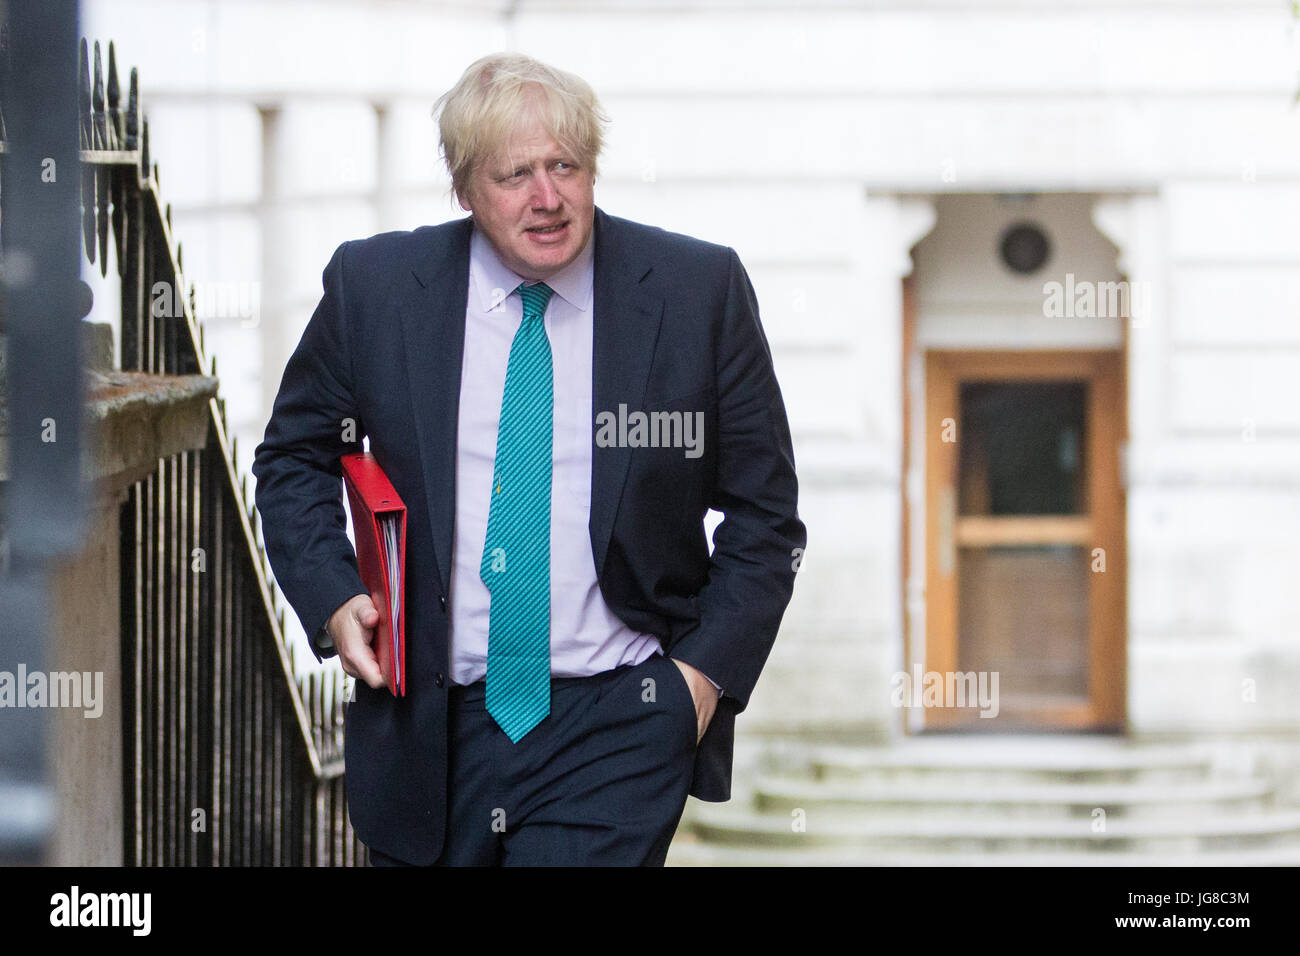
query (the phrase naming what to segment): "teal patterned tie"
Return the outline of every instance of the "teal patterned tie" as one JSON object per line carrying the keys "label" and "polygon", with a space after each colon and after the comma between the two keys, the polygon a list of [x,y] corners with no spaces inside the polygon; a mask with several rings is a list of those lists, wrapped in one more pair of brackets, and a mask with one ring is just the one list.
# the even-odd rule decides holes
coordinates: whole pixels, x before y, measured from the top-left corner
{"label": "teal patterned tie", "polygon": [[490,510],[480,575],[491,594],[485,707],[513,743],[518,741],[548,715],[550,707],[550,526],[552,477],[553,383],[552,355],[542,319],[553,290],[543,283],[516,288],[523,303],[523,321],[511,345],[501,411]]}

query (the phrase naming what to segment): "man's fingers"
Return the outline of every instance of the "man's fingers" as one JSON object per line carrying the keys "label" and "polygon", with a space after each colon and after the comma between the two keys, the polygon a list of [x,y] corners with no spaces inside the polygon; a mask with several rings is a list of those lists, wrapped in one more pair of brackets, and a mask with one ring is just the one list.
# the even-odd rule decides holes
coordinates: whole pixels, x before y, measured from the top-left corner
{"label": "man's fingers", "polygon": [[367,601],[363,602],[359,602],[359,606],[354,608],[354,619],[365,628],[372,628],[378,623],[379,615],[378,610],[374,607],[373,602]]}
{"label": "man's fingers", "polygon": [[355,676],[364,681],[373,689],[379,689],[386,686],[376,655],[366,644],[362,649],[360,659],[354,659],[353,663],[358,672]]}
{"label": "man's fingers", "polygon": [[339,656],[345,672],[364,682],[374,690],[386,686],[376,655],[371,646],[375,627],[378,623],[379,614],[372,600],[367,595],[358,595],[350,604],[350,614],[344,614],[340,628],[341,634],[335,639],[339,647]]}
{"label": "man's fingers", "polygon": [[386,686],[377,658],[369,643],[361,635],[365,632],[356,632],[355,639],[348,641],[347,649],[340,649],[339,658],[345,672],[357,679],[364,681],[370,687],[376,689]]}

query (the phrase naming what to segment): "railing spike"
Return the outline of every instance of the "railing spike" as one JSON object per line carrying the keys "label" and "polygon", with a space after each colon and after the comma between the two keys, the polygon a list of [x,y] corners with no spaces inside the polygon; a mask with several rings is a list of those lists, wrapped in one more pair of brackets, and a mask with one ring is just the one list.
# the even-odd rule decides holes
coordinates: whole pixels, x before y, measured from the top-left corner
{"label": "railing spike", "polygon": [[95,168],[84,164],[81,170],[80,190],[82,211],[81,222],[85,252],[88,260],[92,264],[96,263],[96,217],[95,213],[96,179]]}
{"label": "railing spike", "polygon": [[82,209],[81,222],[85,252],[88,260],[91,264],[95,264],[97,251],[95,238],[96,232],[95,207],[95,172],[92,166],[84,166],[81,171],[82,179],[81,183]]}
{"label": "railing spike", "polygon": [[125,257],[123,253],[123,244],[125,237],[126,216],[125,211],[125,190],[119,173],[114,176],[116,183],[112,214],[114,244],[116,252],[117,271],[119,278],[125,274]]}
{"label": "railing spike", "polygon": [[[123,246],[125,239],[126,209],[128,189],[125,172],[121,169],[114,169],[109,175],[109,184],[112,201],[111,221],[118,275],[123,276],[125,268]],[[113,110],[112,125],[116,148],[120,148],[125,138],[124,129],[124,119],[121,109],[115,106]],[[116,81],[114,48],[110,44],[110,92],[114,89],[113,85]]]}
{"label": "railing spike", "polygon": [[[83,36],[79,45],[78,99],[78,125],[80,148],[85,150],[94,149],[94,128],[92,114],[92,101],[89,66],[89,47],[87,41]],[[80,171],[81,224],[84,248],[88,259],[92,264],[96,263],[95,235],[96,231],[95,211],[96,197],[96,179],[93,167],[84,166]]]}
{"label": "railing spike", "polygon": [[[106,108],[105,79],[101,45],[97,39],[94,44],[94,82],[92,99],[93,113],[93,149],[108,150],[114,148],[109,131],[109,119]],[[106,200],[106,188],[103,192]]]}
{"label": "railing spike", "polygon": [[100,265],[101,277],[106,277],[108,268],[109,199],[108,192],[108,178],[109,174],[107,170],[97,170],[96,178],[97,186],[97,192],[100,198],[98,205],[98,242],[100,253]]}
{"label": "railing spike", "polygon": [[[148,180],[151,170],[149,143],[149,126],[147,117],[141,116],[142,133],[141,154],[141,179]],[[135,86],[134,79],[136,71],[133,68],[133,86]]]}
{"label": "railing spike", "polygon": [[[139,148],[138,76],[137,67],[131,67],[128,94],[128,103],[125,118],[126,150],[134,150]],[[147,156],[144,166],[147,170]]]}
{"label": "railing spike", "polygon": [[92,99],[91,92],[88,44],[84,36],[79,43],[78,96],[80,141],[80,149],[93,149],[91,121]]}
{"label": "railing spike", "polygon": [[[178,272],[184,274],[183,261],[183,243],[178,241],[176,246],[177,264]],[[170,215],[169,217],[169,227],[170,225]]]}
{"label": "railing spike", "polygon": [[120,107],[120,87],[117,68],[114,41],[109,41],[108,63],[107,94],[109,108],[115,110]]}
{"label": "railing spike", "polygon": [[100,43],[97,39],[93,44],[94,56],[94,67],[92,101],[95,123],[95,140],[93,148],[98,149],[106,149],[107,145],[103,136],[103,123],[105,111],[105,86],[104,73]]}
{"label": "railing spike", "polygon": [[[165,206],[165,218],[169,233],[172,232],[171,204],[167,203]],[[157,166],[155,166],[155,178],[156,182],[160,182],[157,173]]]}
{"label": "railing spike", "polygon": [[[109,193],[110,173],[108,169],[96,168],[94,179],[96,190],[97,222],[98,242],[100,257],[101,276],[106,278],[108,266],[108,242],[110,197]],[[104,117],[101,113],[98,121],[102,127]]]}

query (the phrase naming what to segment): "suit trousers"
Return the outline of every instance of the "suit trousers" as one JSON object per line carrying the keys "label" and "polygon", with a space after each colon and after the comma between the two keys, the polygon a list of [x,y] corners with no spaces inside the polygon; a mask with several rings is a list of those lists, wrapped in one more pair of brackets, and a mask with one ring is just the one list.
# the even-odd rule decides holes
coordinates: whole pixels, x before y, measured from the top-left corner
{"label": "suit trousers", "polygon": [[[691,786],[697,745],[697,720],[690,688],[675,662],[658,653],[637,665],[626,665],[589,677],[552,677],[550,714],[514,744],[485,710],[485,683],[451,687],[449,698],[448,820],[444,848],[435,865],[663,865]],[[403,866],[404,862],[370,848],[371,866]]]}

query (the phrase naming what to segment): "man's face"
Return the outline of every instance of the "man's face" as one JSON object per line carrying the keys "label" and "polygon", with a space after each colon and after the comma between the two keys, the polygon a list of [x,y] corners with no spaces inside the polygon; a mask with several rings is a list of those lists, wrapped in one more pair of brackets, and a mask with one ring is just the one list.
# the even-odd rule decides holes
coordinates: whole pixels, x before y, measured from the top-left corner
{"label": "man's face", "polygon": [[466,194],[460,198],[461,207],[472,212],[477,227],[483,231],[504,264],[524,278],[544,281],[574,260],[585,246],[594,223],[593,177],[590,168],[580,167],[577,158],[563,149],[539,121],[533,120],[518,132],[509,149],[478,164],[472,173]]}

